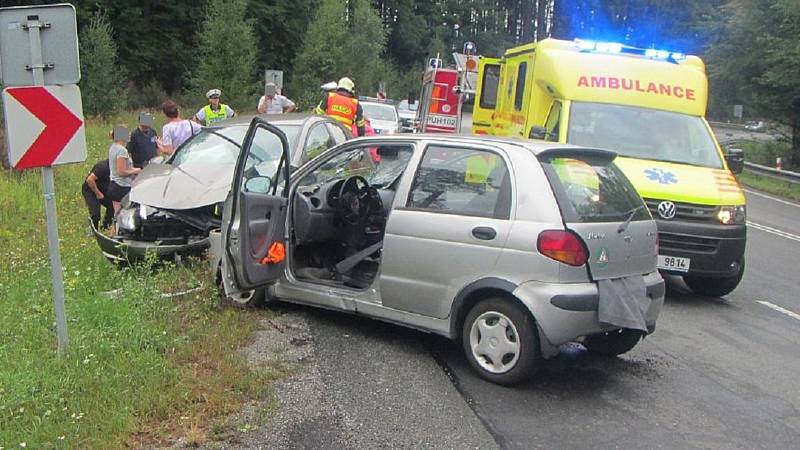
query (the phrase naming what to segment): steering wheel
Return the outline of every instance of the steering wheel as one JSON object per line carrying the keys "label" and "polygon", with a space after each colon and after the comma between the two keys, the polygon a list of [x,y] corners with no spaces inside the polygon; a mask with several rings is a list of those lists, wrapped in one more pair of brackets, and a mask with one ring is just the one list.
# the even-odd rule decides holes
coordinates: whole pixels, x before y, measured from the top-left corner
{"label": "steering wheel", "polygon": [[340,216],[345,223],[352,225],[358,225],[363,223],[369,215],[372,206],[372,202],[370,198],[370,192],[371,188],[366,179],[361,176],[352,176],[341,185],[338,198],[338,211]]}

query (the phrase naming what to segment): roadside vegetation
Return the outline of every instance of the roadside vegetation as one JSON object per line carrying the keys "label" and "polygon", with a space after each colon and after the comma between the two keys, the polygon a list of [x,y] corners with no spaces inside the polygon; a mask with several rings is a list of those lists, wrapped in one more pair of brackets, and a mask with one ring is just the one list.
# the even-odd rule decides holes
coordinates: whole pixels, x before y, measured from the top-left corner
{"label": "roadside vegetation", "polygon": [[784,170],[793,170],[793,166],[791,160],[791,144],[784,140],[773,140],[775,141],[757,142],[742,142],[736,145],[745,151],[745,159],[746,161],[770,167],[776,167],[776,158],[781,157]]}
{"label": "roadside vegetation", "polygon": [[91,448],[154,447],[180,435],[197,444],[224,430],[223,416],[239,409],[245,398],[263,395],[269,381],[282,375],[281,370],[252,372],[236,350],[247,342],[261,313],[222,306],[204,261],[191,261],[181,266],[146,264],[126,269],[117,268],[102,256],[90,232],[80,186],[92,163],[106,155],[110,123],[134,123],[134,113],[109,121],[92,121],[87,126],[88,156],[86,163],[55,168],[57,201],[70,344],[68,353],[60,359],[56,354],[56,341],[40,171],[1,171],[0,180],[0,259],[5,263],[0,279],[0,448]]}

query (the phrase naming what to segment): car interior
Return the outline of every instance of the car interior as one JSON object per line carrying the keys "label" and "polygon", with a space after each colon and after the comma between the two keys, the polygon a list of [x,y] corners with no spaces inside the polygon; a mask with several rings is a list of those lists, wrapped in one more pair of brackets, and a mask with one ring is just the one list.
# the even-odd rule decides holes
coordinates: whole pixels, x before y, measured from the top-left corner
{"label": "car interior", "polygon": [[379,271],[383,238],[387,221],[399,181],[413,153],[413,146],[395,144],[376,147],[363,147],[342,153],[323,163],[301,180],[293,196],[292,220],[289,267],[297,278],[320,283],[362,289],[369,288]]}

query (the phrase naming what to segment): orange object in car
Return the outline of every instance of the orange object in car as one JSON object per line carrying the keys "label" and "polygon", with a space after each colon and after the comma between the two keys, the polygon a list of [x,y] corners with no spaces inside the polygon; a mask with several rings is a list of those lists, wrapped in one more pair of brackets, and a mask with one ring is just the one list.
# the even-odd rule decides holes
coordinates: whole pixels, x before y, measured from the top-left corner
{"label": "orange object in car", "polygon": [[281,242],[275,240],[270,247],[266,256],[261,260],[261,264],[277,264],[283,262],[285,259],[285,245]]}

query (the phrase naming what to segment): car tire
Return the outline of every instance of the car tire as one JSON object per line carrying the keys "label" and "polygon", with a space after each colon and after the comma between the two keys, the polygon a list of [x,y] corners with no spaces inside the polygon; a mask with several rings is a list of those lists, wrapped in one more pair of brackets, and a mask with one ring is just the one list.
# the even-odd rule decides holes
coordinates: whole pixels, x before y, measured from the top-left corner
{"label": "car tire", "polygon": [[694,276],[689,275],[683,276],[683,280],[692,291],[697,294],[710,297],[721,297],[727,295],[737,288],[741,281],[744,273],[744,261],[742,261],[738,274],[730,277],[716,277]]}
{"label": "car tire", "polygon": [[602,333],[591,335],[586,337],[583,344],[589,352],[604,356],[617,356],[626,353],[634,348],[640,341],[644,335],[644,331],[632,329],[618,329]]}
{"label": "car tire", "polygon": [[537,327],[534,319],[524,307],[513,300],[505,298],[488,298],[479,302],[469,311],[464,322],[461,335],[463,348],[467,359],[473,368],[482,378],[497,384],[510,386],[530,378],[538,368],[541,357]]}

